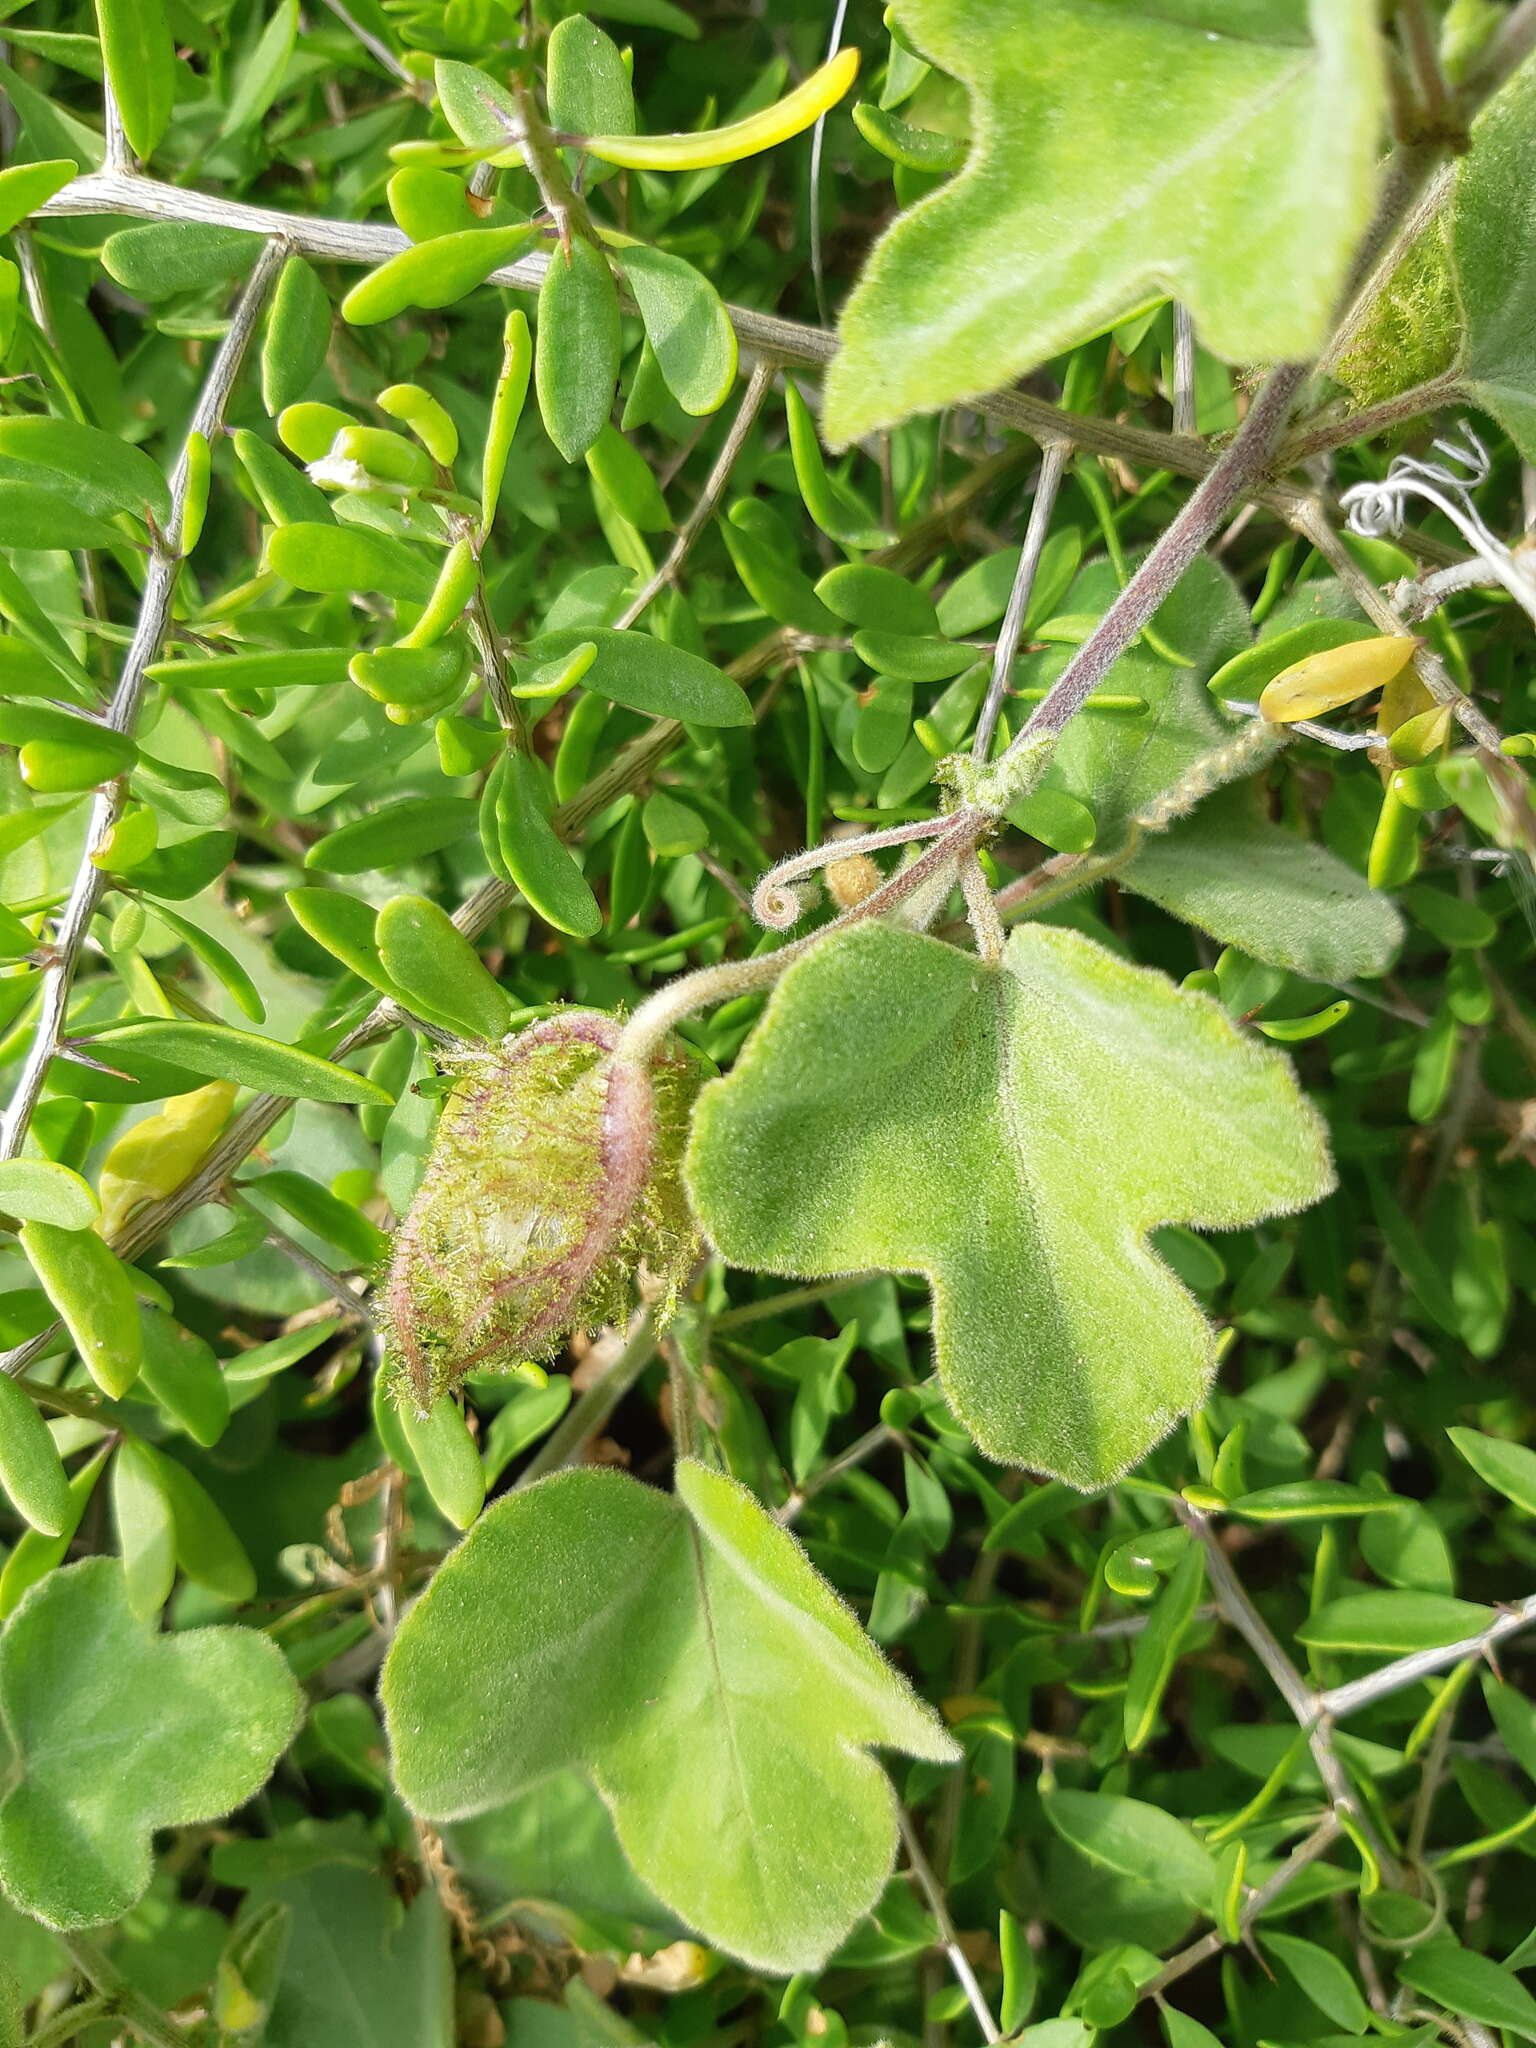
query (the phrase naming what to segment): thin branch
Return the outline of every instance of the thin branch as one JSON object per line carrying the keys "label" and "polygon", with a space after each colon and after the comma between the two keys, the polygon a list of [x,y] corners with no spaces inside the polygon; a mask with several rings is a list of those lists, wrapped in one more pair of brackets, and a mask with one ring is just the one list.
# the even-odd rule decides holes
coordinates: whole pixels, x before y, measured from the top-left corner
{"label": "thin branch", "polygon": [[1390,398],[1337,419],[1300,428],[1282,444],[1276,460],[1280,467],[1298,466],[1319,454],[1371,437],[1387,429],[1408,422],[1455,402],[1463,389],[1456,372],[1447,372]]}
{"label": "thin branch", "polygon": [[988,691],[978,720],[972,750],[974,760],[985,761],[990,752],[992,739],[1010,678],[1063,474],[1071,453],[1070,443],[1053,440],[1045,445],[1018,565],[998,639]]}
{"label": "thin branch", "polygon": [[754,426],[776,374],[775,366],[764,361],[755,365],[722,448],[699,497],[678,533],[665,560],[616,621],[617,630],[632,628],[663,588],[674,582],[681,565],[718,506],[744,446]]}
{"label": "thin branch", "polygon": [[[0,1132],[0,1159],[14,1159],[21,1150],[50,1065],[63,1037],[70,993],[91,921],[107,885],[105,872],[92,861],[117,822],[126,798],[126,781],[120,777],[97,792],[77,872],[44,971],[41,1014]],[[113,732],[131,734],[139,718],[149,665],[157,659],[169,621],[181,564],[179,547],[188,490],[188,456],[185,444],[172,475],[172,515],[168,535],[155,534],[136,626],[104,723]],[[287,252],[275,239],[262,250],[220,345],[187,431],[213,441],[269,291]]]}
{"label": "thin branch", "polygon": [[874,1426],[836,1457],[818,1469],[787,1498],[774,1517],[782,1526],[790,1526],[796,1521],[807,1503],[822,1490],[849,1472],[860,1467],[885,1446],[901,1439],[890,1425],[882,1423]]}
{"label": "thin branch", "polygon": [[[1248,1896],[1240,1915],[1240,1925],[1245,1932],[1310,1864],[1326,1853],[1342,1832],[1336,1816],[1330,1812],[1296,1848],[1282,1866]],[[1227,1945],[1221,1933],[1213,1931],[1203,1936],[1170,1959],[1159,1972],[1139,1989],[1139,1998],[1157,1997],[1171,1984],[1218,1953]]]}
{"label": "thin branch", "polygon": [[940,1942],[953,1974],[962,1988],[985,2041],[990,2045],[1003,2037],[968,1960],[959,1945],[957,1933],[944,1894],[924,1853],[911,1820],[904,1808],[898,1808],[898,1823],[910,1866],[939,1930]]}
{"label": "thin branch", "polygon": [[426,97],[426,82],[416,78],[388,46],[355,18],[343,0],[324,0],[324,4],[366,51],[415,98]]}
{"label": "thin branch", "polygon": [[[190,220],[261,235],[283,234],[298,252],[340,263],[377,266],[411,246],[405,234],[388,226],[292,214],[200,193],[134,174],[99,170],[76,179],[37,208],[37,216],[109,213],[150,220]],[[1196,479],[1205,477],[1220,459],[1204,442],[1126,423],[1072,413],[1028,393],[1009,388],[971,401],[969,409],[1002,427],[1016,429],[1043,445],[1063,438],[1091,452]],[[836,353],[837,339],[831,332],[730,303],[725,308],[740,341],[751,352],[807,369],[824,369]],[[1288,520],[1312,494],[1306,487],[1262,476],[1249,486],[1254,500]],[[521,292],[538,293],[549,258],[537,251],[493,272],[487,282]],[[1443,565],[1461,559],[1460,552],[1431,536],[1415,534],[1411,543],[1424,560]]]}
{"label": "thin branch", "polygon": [[267,1244],[313,1277],[337,1306],[361,1323],[370,1336],[377,1336],[377,1330],[367,1304],[349,1283],[280,1227],[264,1218]]}
{"label": "thin branch", "polygon": [[1503,1611],[1480,1632],[1455,1643],[1408,1654],[1363,1677],[1331,1688],[1317,1696],[1318,1709],[1330,1719],[1343,1719],[1366,1706],[1467,1659],[1485,1657],[1499,1642],[1536,1624],[1536,1594]]}
{"label": "thin branch", "polygon": [[1394,1857],[1381,1841],[1352,1788],[1333,1744],[1330,1718],[1317,1691],[1307,1683],[1250,1598],[1203,1512],[1180,1502],[1179,1517],[1204,1546],[1210,1589],[1222,1614],[1246,1640],[1307,1737],[1310,1753],[1334,1812],[1370,1849],[1385,1873],[1394,1870]]}

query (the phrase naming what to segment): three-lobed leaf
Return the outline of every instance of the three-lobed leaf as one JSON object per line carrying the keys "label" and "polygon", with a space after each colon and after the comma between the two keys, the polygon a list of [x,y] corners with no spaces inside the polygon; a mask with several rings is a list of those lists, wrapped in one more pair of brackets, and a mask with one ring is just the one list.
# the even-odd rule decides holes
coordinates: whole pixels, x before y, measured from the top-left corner
{"label": "three-lobed leaf", "polygon": [[80,1929],[120,1918],[149,1884],[153,1829],[203,1822],[228,1812],[256,1792],[292,1736],[299,1716],[299,1692],[276,1645],[255,1631],[221,1626],[159,1637],[129,1606],[122,1569],[113,1559],[93,1558],[54,1573],[23,1600],[0,1636],[0,1742],[10,1753],[0,1805],[0,1887],[13,1902],[54,1928]]}
{"label": "three-lobed leaf", "polygon": [[987,1454],[1092,1487],[1105,1485],[1146,1453],[1204,1394],[1214,1370],[1214,1336],[1193,1299],[1147,1244],[1147,1232],[1170,1221],[1227,1229],[1311,1204],[1333,1186],[1323,1128],[1281,1057],[1244,1038],[1210,999],[1178,992],[1157,972],[1128,966],[1078,934],[1034,925],[1016,932],[996,966],[912,932],[869,922],[815,948],[784,975],[732,1075],[703,1091],[685,1171],[703,1229],[731,1263],[810,1279],[868,1267],[923,1273],[934,1290],[937,1368],[954,1409]]}
{"label": "three-lobed leaf", "polygon": [[[891,1869],[896,1834],[890,1788],[865,1747],[880,1743],[941,1763],[957,1754],[938,1722],[891,1671],[796,1545],[738,1483],[684,1460],[671,1497],[615,1473],[566,1472],[493,1506],[449,1558],[399,1631],[382,1680],[397,1785],[412,1808],[434,1821],[463,1818],[492,1809],[553,1772],[576,1766],[591,1776],[612,1810],[621,1844],[643,1883],[714,1944],[770,1972],[817,1967],[875,1901]],[[457,1652],[469,1633],[481,1647],[469,1670]]]}
{"label": "three-lobed leaf", "polygon": [[905,36],[970,91],[975,141],[963,172],[901,216],[878,245],[842,316],[840,352],[828,373],[825,429],[836,446],[911,415],[991,390],[1166,293],[1184,301],[1207,347],[1233,361],[1312,354],[1324,339],[1349,259],[1372,205],[1381,93],[1376,11],[1368,0],[1309,0],[1309,37],[1296,35],[1297,8],[1248,6],[1236,22],[1199,0],[1110,9],[1081,0],[901,0],[894,13]]}

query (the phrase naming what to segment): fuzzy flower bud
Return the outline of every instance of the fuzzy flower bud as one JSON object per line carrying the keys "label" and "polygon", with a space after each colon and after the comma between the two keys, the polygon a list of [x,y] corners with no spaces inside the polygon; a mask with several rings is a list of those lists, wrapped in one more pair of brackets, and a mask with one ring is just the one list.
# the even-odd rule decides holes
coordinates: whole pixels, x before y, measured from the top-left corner
{"label": "fuzzy flower bud", "polygon": [[423,1409],[472,1371],[505,1368],[552,1355],[569,1334],[623,1318],[640,1265],[665,1287],[677,1288],[697,1254],[697,1242],[678,1173],[695,1081],[684,1059],[661,1057],[646,1064],[614,1055],[620,1026],[603,1013],[574,1010],[538,1022],[510,1041],[461,1054],[419,1192],[396,1234],[381,1304],[391,1367]]}

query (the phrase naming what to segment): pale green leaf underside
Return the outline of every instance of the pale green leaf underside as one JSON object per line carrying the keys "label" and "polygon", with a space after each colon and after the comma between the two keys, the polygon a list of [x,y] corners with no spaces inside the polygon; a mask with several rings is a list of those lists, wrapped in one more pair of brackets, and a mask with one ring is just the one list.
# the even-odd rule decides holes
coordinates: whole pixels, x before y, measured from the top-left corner
{"label": "pale green leaf underside", "polygon": [[122,1568],[115,1559],[94,1558],[51,1574],[20,1604],[0,1638],[0,1884],[16,1904],[54,1928],[77,1929],[117,1919],[134,1904],[150,1881],[152,1829],[198,1823],[228,1813],[258,1790],[297,1727],[301,1699],[282,1654],[268,1638],[250,1629],[216,1626],[161,1636],[129,1609]]}
{"label": "pale green leaf underside", "polygon": [[953,1408],[987,1454],[1089,1487],[1105,1485],[1144,1455],[1204,1395],[1213,1371],[1213,1335],[1193,1299],[1147,1245],[1146,1232],[1167,1223],[1231,1229],[1314,1202],[1333,1185],[1323,1130],[1284,1060],[1241,1035],[1220,1008],[1068,931],[1032,925],[1013,933],[999,967],[923,936],[870,922],[814,950],[785,975],[732,1074],[703,1091],[686,1168],[696,1214],[724,1257],[741,1266],[809,1278],[872,1267],[920,1273],[933,1285],[937,1366]]}
{"label": "pale green leaf underside", "polygon": [[1120,875],[1124,885],[1229,946],[1308,978],[1336,984],[1386,973],[1402,943],[1403,921],[1392,900],[1325,848],[1303,839],[1263,818],[1250,790],[1222,791],[1164,835],[1150,838]]}
{"label": "pale green leaf underside", "polygon": [[895,1676],[797,1546],[737,1483],[684,1460],[671,1497],[614,1472],[563,1473],[492,1507],[449,1558],[399,1632],[382,1684],[398,1787],[414,1810],[437,1822],[480,1814],[564,1768],[585,1769],[610,1806],[625,1853],[644,1884],[709,1941],[760,1969],[787,1972],[818,1967],[876,1900],[893,1864],[896,1834],[891,1786],[863,1746],[881,1744],[943,1762],[958,1754],[935,1718]]}
{"label": "pale green leaf underside", "polygon": [[897,0],[896,17],[916,45],[970,90],[974,144],[964,171],[901,217],[880,242],[842,317],[842,349],[827,378],[824,426],[833,445],[1006,383],[1162,291],[1184,300],[1207,347],[1232,361],[1270,360],[1313,353],[1322,342],[1353,244],[1369,219],[1380,114],[1379,60],[1373,0],[1309,0],[1310,42],[1295,36],[1301,8],[1285,0],[1216,9],[1195,0],[916,0]]}

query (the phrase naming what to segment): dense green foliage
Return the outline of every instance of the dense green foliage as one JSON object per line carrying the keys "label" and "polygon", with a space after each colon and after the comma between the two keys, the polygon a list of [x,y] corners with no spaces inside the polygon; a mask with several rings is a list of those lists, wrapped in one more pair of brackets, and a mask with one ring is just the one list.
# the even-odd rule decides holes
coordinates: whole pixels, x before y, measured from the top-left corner
{"label": "dense green foliage", "polygon": [[0,2048],[135,2038],[167,2048],[586,2048],[596,2043],[1231,2048],[1536,2041],[1536,1831],[1533,1073],[1536,390],[1536,0],[896,0],[889,10],[605,0],[0,0]]}

